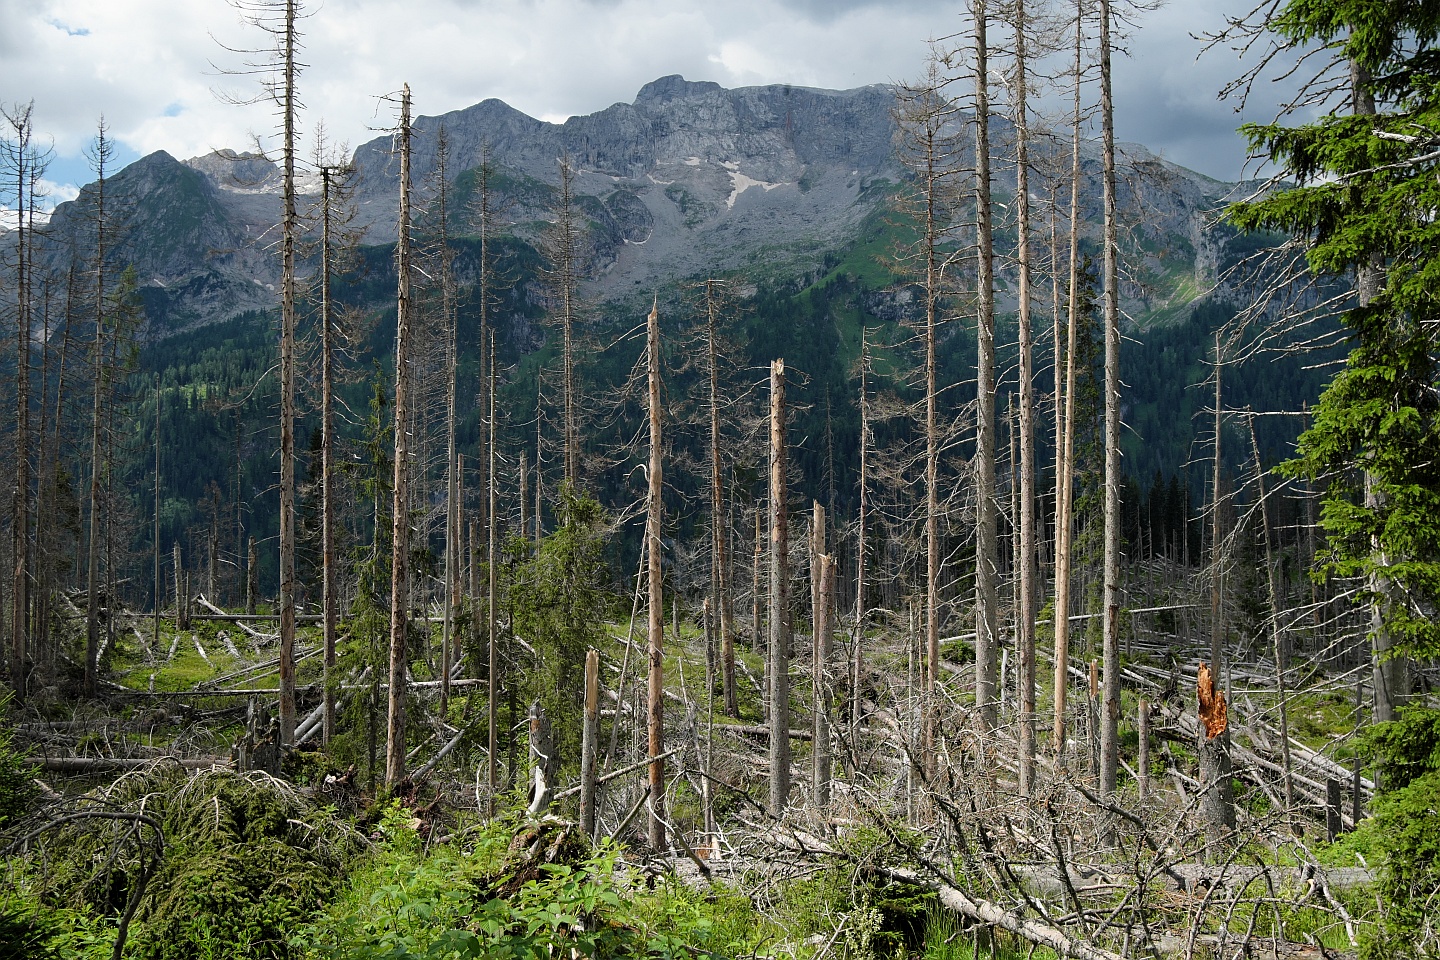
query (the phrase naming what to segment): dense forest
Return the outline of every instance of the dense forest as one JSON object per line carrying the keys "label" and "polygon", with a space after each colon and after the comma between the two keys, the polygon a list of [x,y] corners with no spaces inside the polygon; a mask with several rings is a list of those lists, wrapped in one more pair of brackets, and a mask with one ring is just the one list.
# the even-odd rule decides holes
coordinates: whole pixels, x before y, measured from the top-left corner
{"label": "dense forest", "polygon": [[[971,0],[965,27],[896,93],[897,155],[907,171],[849,237],[802,264],[756,261],[600,297],[604,246],[628,243],[623,207],[578,193],[570,156],[544,184],[483,157],[463,170],[441,126],[416,177],[410,87],[392,96],[397,231],[382,243],[356,225],[354,166],[342,157],[301,157],[297,3],[249,6],[281,137],[274,146],[279,218],[263,254],[281,261],[275,302],[197,324],[168,312],[169,292],[138,280],[139,239],[202,229],[202,205],[171,205],[157,235],[99,124],[93,183],[52,227],[37,205],[45,161],[27,105],[5,109],[0,175],[18,222],[4,237],[4,537],[0,596],[8,690],[0,704],[0,956],[62,958],[884,957],[1440,957],[1433,901],[1440,886],[1440,709],[1432,691],[1440,599],[1440,421],[1434,343],[1435,4],[1367,11],[1295,2],[1257,11],[1218,40],[1315,55],[1326,108],[1243,129],[1277,178],[1219,216],[1211,289],[1188,294],[1128,206],[1114,153],[1110,2],[1038,11]],[[1034,102],[1041,87],[1072,105],[1042,131]],[[1164,302],[1130,319],[1124,304]]]}

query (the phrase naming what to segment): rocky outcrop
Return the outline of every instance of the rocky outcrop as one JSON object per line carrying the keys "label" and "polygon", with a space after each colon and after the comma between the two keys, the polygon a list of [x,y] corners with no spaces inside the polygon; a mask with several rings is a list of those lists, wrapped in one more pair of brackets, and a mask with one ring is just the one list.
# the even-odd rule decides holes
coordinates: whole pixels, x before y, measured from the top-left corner
{"label": "rocky outcrop", "polygon": [[[444,127],[450,148],[448,167],[459,203],[450,221],[466,231],[463,203],[473,189],[473,170],[487,156],[497,169],[495,183],[516,234],[535,241],[548,221],[561,158],[572,163],[579,208],[589,227],[590,298],[624,297],[695,273],[740,270],[769,276],[811,273],[827,254],[846,245],[905,175],[895,156],[894,88],[880,84],[841,92],[780,85],[732,89],[669,75],[645,85],[634,100],[556,124],[531,118],[495,99],[414,123],[413,179],[421,195],[432,192],[439,131]],[[266,157],[223,150],[181,163],[161,152],[137,161],[112,179],[111,195],[125,198],[129,261],[136,265],[158,319],[155,333],[273,304],[279,269],[274,246],[280,176]],[[1128,221],[1127,312],[1141,318],[1165,318],[1214,283],[1226,238],[1213,227],[1213,214],[1236,189],[1160,159],[1136,144],[1123,148],[1120,206]],[[357,148],[356,222],[370,244],[394,242],[398,166],[387,135]],[[56,209],[52,234],[79,237],[85,232],[87,194]],[[1099,223],[1099,158],[1090,150],[1084,160],[1085,223]],[[1000,197],[1014,176],[1001,159],[995,176]],[[997,151],[1005,151],[1006,126],[996,122]],[[1006,290],[1007,265],[1002,258],[997,275]],[[962,151],[969,132],[957,129]],[[66,256],[58,240],[52,256]]]}

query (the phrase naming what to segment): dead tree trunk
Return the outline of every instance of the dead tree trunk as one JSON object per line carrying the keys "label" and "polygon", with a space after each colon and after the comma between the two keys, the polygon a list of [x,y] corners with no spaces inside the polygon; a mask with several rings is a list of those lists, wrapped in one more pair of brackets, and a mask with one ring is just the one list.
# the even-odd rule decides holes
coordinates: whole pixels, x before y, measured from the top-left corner
{"label": "dead tree trunk", "polygon": [[1100,0],[1100,33],[1104,266],[1105,383],[1104,498],[1103,636],[1102,647],[1103,672],[1100,793],[1107,798],[1115,792],[1117,774],[1120,697],[1119,627],[1120,607],[1120,493],[1121,473],[1119,381],[1119,324],[1114,116],[1111,82],[1111,23],[1110,0]]}
{"label": "dead tree trunk", "polygon": [[650,442],[646,533],[648,557],[648,698],[647,703],[650,805],[649,842],[654,850],[664,849],[666,842],[664,817],[665,807],[665,781],[663,708],[664,698],[662,559],[662,522],[663,468],[660,400],[660,367],[658,300],[647,317],[647,367],[648,377],[647,402],[650,432]]}
{"label": "dead tree trunk", "polygon": [[[487,442],[487,597],[486,629],[487,641],[487,783],[489,791],[487,806],[490,817],[495,816],[498,787],[498,676],[499,671],[498,640],[498,540],[496,450],[496,389],[497,385],[494,334],[492,329],[489,335],[489,348]],[[523,514],[524,496],[523,452],[521,466],[522,472],[521,501]]]}
{"label": "dead tree trunk", "polygon": [[734,718],[739,716],[736,690],[733,610],[730,593],[723,489],[721,480],[720,403],[718,384],[718,360],[716,340],[716,307],[713,286],[717,281],[706,281],[708,370],[709,376],[712,556],[712,577],[713,609],[718,613],[721,654],[721,676],[725,715]]}
{"label": "dead tree trunk", "polygon": [[280,514],[279,728],[282,751],[294,742],[296,719],[294,646],[296,633],[295,512],[296,278],[295,260],[299,226],[296,204],[295,167],[296,113],[299,105],[296,92],[298,34],[296,28],[297,6],[295,0],[286,0],[281,48],[284,75],[283,89],[277,92],[281,100],[283,134],[282,189],[281,391]]}
{"label": "dead tree trunk", "polygon": [[1075,84],[1072,122],[1067,319],[1063,428],[1059,429],[1056,504],[1056,549],[1054,619],[1054,716],[1052,748],[1057,761],[1063,762],[1066,745],[1066,706],[1068,683],[1070,584],[1072,538],[1074,406],[1079,299],[1079,230],[1080,152],[1082,116],[1081,101],[1083,30],[1083,0],[1077,0],[1073,70]]}
{"label": "dead tree trunk", "polygon": [[813,720],[812,765],[813,798],[816,809],[823,812],[830,799],[831,762],[830,741],[830,712],[831,701],[827,671],[831,656],[831,613],[834,599],[835,565],[833,556],[822,553],[818,559],[819,587],[814,632],[812,675],[812,700]]}
{"label": "dead tree trunk", "polygon": [[1263,534],[1275,669],[1284,798],[1287,816],[1293,813],[1294,803],[1288,717],[1288,699],[1286,681],[1288,658],[1280,622],[1280,602],[1277,580],[1277,567],[1270,530],[1269,509],[1253,414],[1248,421],[1252,452],[1256,473],[1257,490]]}
{"label": "dead tree trunk", "polygon": [[1023,796],[1029,796],[1033,785],[1036,744],[1035,560],[1036,556],[1034,387],[1030,297],[1031,278],[1029,180],[1027,27],[1024,0],[1015,0],[1012,10],[1014,23],[1016,175],[1018,299],[1019,321],[1019,425],[1020,429],[1019,550],[1019,591],[1017,606],[1016,643],[1018,648],[1020,789]]}
{"label": "dead tree trunk", "polygon": [[1228,714],[1223,692],[1217,687],[1214,675],[1208,665],[1201,662],[1197,676],[1198,713],[1197,748],[1202,787],[1201,814],[1210,847],[1211,859],[1222,859],[1226,855],[1225,842],[1235,827],[1235,818],[1228,735]]}
{"label": "dead tree trunk", "polygon": [[[96,242],[95,290],[94,294],[95,330],[93,365],[92,406],[87,567],[88,571],[86,619],[87,635],[83,690],[87,697],[95,697],[98,673],[100,572],[99,568],[101,489],[103,471],[101,442],[103,385],[107,376],[104,366],[106,347],[105,331],[107,231],[108,225],[105,206],[106,162],[113,152],[106,139],[102,121],[96,151],[95,218]],[[113,597],[106,600],[113,605]]]}
{"label": "dead tree trunk", "polygon": [[596,753],[598,741],[599,657],[598,651],[592,649],[587,652],[584,679],[584,705],[580,779],[580,825],[582,833],[588,838],[593,837],[595,829],[596,782]]}
{"label": "dead tree trunk", "polygon": [[996,622],[997,615],[998,541],[995,497],[995,359],[993,236],[992,212],[987,0],[971,0],[975,50],[976,190],[978,316],[977,321],[977,481],[976,576],[976,702],[983,734],[993,729],[998,719],[995,698],[998,636]]}
{"label": "dead tree trunk", "polygon": [[405,739],[410,585],[409,580],[409,449],[411,335],[410,248],[410,196],[411,104],[409,84],[403,87],[399,133],[400,167],[400,196],[396,260],[398,279],[395,385],[390,642],[386,753],[386,786],[393,786],[405,777],[406,755]]}
{"label": "dead tree trunk", "polygon": [[863,700],[864,670],[863,651],[867,610],[865,598],[868,507],[868,468],[870,417],[867,383],[870,359],[867,328],[862,327],[860,374],[860,457],[858,487],[858,495],[855,628],[852,645],[850,721],[850,737],[853,751],[858,734]]}
{"label": "dead tree trunk", "polygon": [[787,808],[790,785],[789,694],[789,651],[791,627],[788,581],[789,553],[788,531],[785,372],[783,358],[771,363],[770,486],[770,522],[769,673],[770,776],[769,807],[772,816],[781,817]]}

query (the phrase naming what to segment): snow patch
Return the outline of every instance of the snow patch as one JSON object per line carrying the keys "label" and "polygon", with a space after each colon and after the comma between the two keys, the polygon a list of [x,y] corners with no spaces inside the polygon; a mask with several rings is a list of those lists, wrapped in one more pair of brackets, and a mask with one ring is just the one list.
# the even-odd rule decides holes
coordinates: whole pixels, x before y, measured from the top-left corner
{"label": "snow patch", "polygon": [[726,163],[732,183],[732,190],[726,202],[727,207],[732,209],[739,195],[752,187],[761,187],[767,192],[785,184],[779,183],[772,183],[756,180],[738,172]]}
{"label": "snow patch", "polygon": [[701,158],[693,156],[684,158],[682,162],[688,166],[695,167],[701,165]]}
{"label": "snow patch", "polygon": [[660,180],[653,174],[647,174],[647,178],[654,184],[663,186],[667,186],[673,184],[674,180]]}

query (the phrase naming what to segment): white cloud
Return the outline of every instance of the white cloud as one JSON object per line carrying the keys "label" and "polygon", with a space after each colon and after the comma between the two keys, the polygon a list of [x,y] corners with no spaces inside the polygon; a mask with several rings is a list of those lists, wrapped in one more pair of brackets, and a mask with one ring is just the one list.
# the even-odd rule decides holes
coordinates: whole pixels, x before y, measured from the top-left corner
{"label": "white cloud", "polygon": [[[778,83],[844,88],[917,76],[928,40],[963,28],[956,4],[934,0],[573,0],[414,0],[402,7],[388,0],[325,0],[302,22],[307,68],[300,81],[306,131],[322,117],[332,139],[357,145],[394,121],[392,111],[376,99],[410,82],[418,114],[440,114],[494,96],[535,117],[562,118],[630,101],[645,82],[674,72],[727,85]],[[219,46],[252,47],[264,40],[223,0],[0,0],[0,87],[18,100],[34,98],[36,130],[53,137],[59,157],[73,161],[93,135],[97,115],[105,113],[116,141],[136,155],[163,148],[181,159],[223,146],[246,148],[253,134],[270,136],[274,114],[261,105],[235,106],[218,100],[211,87],[224,87],[244,97],[259,91],[254,78],[219,76],[212,65],[239,69],[246,59]],[[1135,59],[1118,67],[1117,110],[1122,134],[1221,176],[1238,150],[1229,109],[1210,99],[1234,63],[1194,64],[1189,29],[1220,22],[1218,0],[1151,14],[1132,40]]]}

